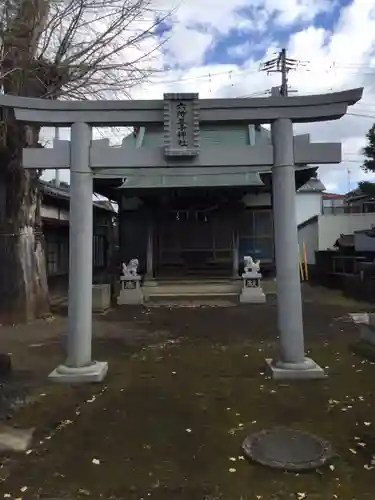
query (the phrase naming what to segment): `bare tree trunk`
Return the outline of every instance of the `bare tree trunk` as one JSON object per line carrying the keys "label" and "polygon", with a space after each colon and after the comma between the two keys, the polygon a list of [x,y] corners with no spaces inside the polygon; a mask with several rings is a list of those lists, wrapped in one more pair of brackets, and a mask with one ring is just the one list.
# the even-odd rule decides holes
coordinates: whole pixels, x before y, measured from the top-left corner
{"label": "bare tree trunk", "polygon": [[[49,298],[45,262],[44,242],[41,224],[40,209],[41,201],[38,186],[38,176],[23,169],[22,162],[22,151],[24,147],[37,147],[38,141],[39,129],[28,127],[16,121],[13,110],[3,111],[1,127],[0,176],[0,321],[16,323],[31,320],[49,311]],[[14,4],[4,27],[3,49],[4,53],[3,70],[9,70],[2,82],[4,93],[25,96],[36,96],[44,91],[44,82],[37,73],[39,68],[35,63],[37,44],[46,22],[49,8],[49,0],[23,0]]]}
{"label": "bare tree trunk", "polygon": [[17,323],[33,319],[49,312],[49,299],[45,261],[44,240],[42,232],[40,212],[41,200],[37,177],[24,170],[21,164],[24,128],[12,118],[7,117],[6,146],[2,151],[0,177],[0,320],[4,323]]}

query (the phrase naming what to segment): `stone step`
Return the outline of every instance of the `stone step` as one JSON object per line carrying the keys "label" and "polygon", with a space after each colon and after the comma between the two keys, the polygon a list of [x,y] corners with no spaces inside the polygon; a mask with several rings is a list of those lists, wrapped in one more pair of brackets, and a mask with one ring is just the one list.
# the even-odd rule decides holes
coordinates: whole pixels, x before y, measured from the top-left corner
{"label": "stone step", "polygon": [[144,296],[157,296],[161,295],[176,296],[184,295],[189,296],[199,296],[231,294],[239,294],[241,290],[241,284],[230,285],[224,284],[220,285],[216,284],[202,284],[198,285],[186,284],[176,284],[174,285],[161,285],[154,287],[144,287],[142,289]]}
{"label": "stone step", "polygon": [[157,286],[143,287],[143,291],[145,303],[149,306],[155,305],[176,306],[180,307],[219,306],[225,307],[238,304],[242,284],[242,280],[193,280],[175,280],[158,282]]}
{"label": "stone step", "polygon": [[177,297],[191,298],[208,297],[206,298],[213,297],[238,297],[240,292],[236,291],[212,291],[203,293],[203,292],[192,290],[194,291],[182,290],[178,292],[161,291],[156,293],[152,293],[144,294],[144,297],[152,298]]}
{"label": "stone step", "polygon": [[[143,284],[142,289],[144,300],[147,305],[192,305],[218,305],[224,303],[227,305],[232,305],[239,304],[241,291],[243,286],[243,280],[232,278],[216,278],[194,279],[190,278],[180,279],[175,279],[171,279],[157,280]],[[274,281],[269,286],[271,293],[274,286]]]}
{"label": "stone step", "polygon": [[155,306],[183,306],[187,307],[196,306],[220,306],[225,307],[237,305],[239,302],[239,293],[227,293],[205,294],[205,295],[193,293],[188,293],[177,295],[176,294],[160,293],[160,294],[145,296],[145,304],[150,307]]}
{"label": "stone step", "polygon": [[194,279],[190,278],[169,279],[163,278],[165,279],[157,279],[153,281],[144,281],[142,286],[145,287],[170,286],[181,285],[193,286],[196,285],[198,286],[209,285],[231,285],[242,286],[242,278],[235,279],[237,278],[199,278]]}

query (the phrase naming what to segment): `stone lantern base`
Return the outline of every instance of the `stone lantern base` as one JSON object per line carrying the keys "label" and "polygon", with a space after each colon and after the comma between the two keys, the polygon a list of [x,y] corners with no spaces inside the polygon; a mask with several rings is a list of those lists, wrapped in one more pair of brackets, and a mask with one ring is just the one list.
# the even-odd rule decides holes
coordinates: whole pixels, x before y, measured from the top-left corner
{"label": "stone lantern base", "polygon": [[142,305],[144,300],[143,294],[140,285],[141,276],[137,275],[128,275],[126,276],[121,276],[121,286],[120,293],[117,299],[117,305]]}
{"label": "stone lantern base", "polygon": [[260,282],[262,276],[260,273],[253,271],[249,271],[242,274],[243,284],[240,296],[240,303],[266,303],[266,297],[261,287]]}

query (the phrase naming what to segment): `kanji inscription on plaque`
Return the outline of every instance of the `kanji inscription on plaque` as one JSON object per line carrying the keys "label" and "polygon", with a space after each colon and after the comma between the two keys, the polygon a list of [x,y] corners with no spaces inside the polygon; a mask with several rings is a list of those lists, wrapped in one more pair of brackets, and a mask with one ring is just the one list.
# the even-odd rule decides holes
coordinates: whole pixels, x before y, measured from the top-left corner
{"label": "kanji inscription on plaque", "polygon": [[199,121],[198,98],[198,94],[164,94],[164,150],[166,156],[195,156],[199,154]]}
{"label": "kanji inscription on plaque", "polygon": [[136,289],[136,281],[132,280],[126,280],[124,283],[124,289]]}
{"label": "kanji inscription on plaque", "polygon": [[245,286],[248,288],[258,288],[259,286],[259,279],[246,279],[245,282]]}

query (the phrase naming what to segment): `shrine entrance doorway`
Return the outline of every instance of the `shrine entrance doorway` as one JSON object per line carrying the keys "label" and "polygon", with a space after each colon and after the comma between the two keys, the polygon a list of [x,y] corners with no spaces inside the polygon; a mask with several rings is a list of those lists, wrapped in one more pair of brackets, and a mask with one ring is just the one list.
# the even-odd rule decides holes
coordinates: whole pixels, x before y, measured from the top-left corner
{"label": "shrine entrance doorway", "polygon": [[159,214],[155,228],[154,237],[154,266],[156,278],[169,277],[192,277],[196,276],[217,277],[229,277],[233,275],[233,263],[235,247],[234,241],[235,227],[236,222],[232,211],[215,205],[203,207],[192,203],[189,208],[165,210]]}

